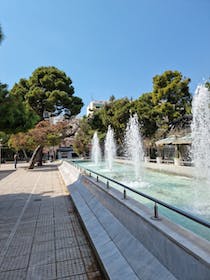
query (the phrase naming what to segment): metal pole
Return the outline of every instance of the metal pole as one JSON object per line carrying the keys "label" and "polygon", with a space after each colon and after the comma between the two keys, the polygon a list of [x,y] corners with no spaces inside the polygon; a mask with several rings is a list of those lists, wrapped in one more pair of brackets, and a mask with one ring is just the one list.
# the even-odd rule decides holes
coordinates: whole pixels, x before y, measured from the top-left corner
{"label": "metal pole", "polygon": [[97,176],[96,180],[98,183],[99,179],[98,181],[98,176]]}
{"label": "metal pole", "polygon": [[124,189],[123,196],[124,199],[126,199],[126,189]]}
{"label": "metal pole", "polygon": [[154,217],[155,219],[159,219],[158,214],[158,207],[156,202],[155,201],[154,208]]}
{"label": "metal pole", "polygon": [[109,189],[109,181],[107,179],[107,189]]}

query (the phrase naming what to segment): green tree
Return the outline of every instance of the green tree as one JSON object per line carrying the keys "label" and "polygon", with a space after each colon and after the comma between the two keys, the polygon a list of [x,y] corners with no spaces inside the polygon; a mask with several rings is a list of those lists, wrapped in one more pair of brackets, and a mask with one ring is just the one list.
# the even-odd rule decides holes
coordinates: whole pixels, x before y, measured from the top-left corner
{"label": "green tree", "polygon": [[156,120],[157,127],[163,131],[163,134],[167,132],[170,125],[173,121],[189,113],[190,114],[192,97],[189,91],[189,87],[190,79],[188,78],[184,78],[180,72],[176,71],[172,71],[168,70],[170,71],[166,71],[161,75],[156,75],[153,79],[153,86],[152,99],[154,106],[154,110],[157,116],[157,122]]}
{"label": "green tree", "polygon": [[54,67],[39,67],[33,72],[31,77],[28,80],[24,79],[20,79],[19,83],[15,84],[11,92],[14,96],[18,96],[22,98],[36,113],[42,119],[44,119],[44,111],[49,112],[53,114],[59,114],[62,112],[66,112],[69,117],[75,115],[79,113],[83,104],[81,98],[74,96],[74,90],[71,79],[62,71]]}
{"label": "green tree", "polygon": [[[123,144],[124,132],[131,113],[134,111],[133,102],[131,101],[127,98],[123,98],[121,99],[117,99],[105,105],[99,112],[102,122],[103,126],[101,127],[103,128],[102,132],[106,132],[109,124],[114,129],[115,133],[115,137],[117,141],[118,144],[121,145]],[[100,127],[98,129],[101,131]]]}
{"label": "green tree", "polygon": [[94,132],[91,127],[89,123],[88,124],[88,120],[85,116],[84,118],[80,120],[80,124],[79,127],[80,127],[75,136],[73,144],[74,151],[79,155],[85,156],[89,155],[91,140]]}
{"label": "green tree", "polygon": [[11,95],[7,88],[7,85],[5,84],[0,83],[0,131],[4,131],[8,133],[15,133],[21,131],[25,131],[33,126],[37,122],[38,118],[38,116],[25,104],[17,97],[17,98]]}
{"label": "green tree", "polygon": [[156,123],[157,113],[154,108],[154,105],[152,99],[152,93],[144,93],[135,101],[134,102],[135,111],[137,112],[139,121],[141,128],[141,132],[143,137],[150,138],[153,136],[158,128]]}

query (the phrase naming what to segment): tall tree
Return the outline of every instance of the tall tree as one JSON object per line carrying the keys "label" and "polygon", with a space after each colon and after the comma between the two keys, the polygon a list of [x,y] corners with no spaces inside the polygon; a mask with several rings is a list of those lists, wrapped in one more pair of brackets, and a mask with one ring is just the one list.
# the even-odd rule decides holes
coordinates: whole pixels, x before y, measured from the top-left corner
{"label": "tall tree", "polygon": [[156,123],[159,129],[163,130],[163,134],[166,133],[170,125],[174,120],[184,116],[189,113],[190,113],[192,97],[189,91],[189,87],[190,79],[188,78],[184,78],[180,72],[176,71],[172,71],[168,70],[170,71],[166,71],[161,75],[156,75],[153,79],[153,87],[152,98],[154,106],[154,110],[156,111],[157,117],[157,121]]}
{"label": "tall tree", "polygon": [[70,116],[77,115],[80,111],[83,104],[81,98],[74,96],[74,90],[71,79],[62,71],[54,67],[39,67],[33,72],[31,77],[27,80],[25,79],[20,79],[19,83],[15,84],[11,92],[14,96],[18,96],[25,100],[41,119],[44,119],[44,112],[48,112],[56,115],[65,112]]}

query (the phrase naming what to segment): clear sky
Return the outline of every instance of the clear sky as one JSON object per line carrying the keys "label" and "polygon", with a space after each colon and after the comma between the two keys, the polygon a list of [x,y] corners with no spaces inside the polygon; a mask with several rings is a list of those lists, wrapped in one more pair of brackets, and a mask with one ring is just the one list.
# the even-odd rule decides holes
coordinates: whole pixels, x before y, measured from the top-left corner
{"label": "clear sky", "polygon": [[83,115],[86,111],[86,107],[91,100],[106,100],[113,94],[116,98],[127,97],[137,99],[142,93],[152,91],[152,77],[167,70],[177,70],[192,80],[190,88],[193,94],[197,85],[210,77],[210,0],[77,0],[0,0],[0,21],[5,37],[0,47],[0,82],[8,84],[10,89],[21,78],[28,78],[38,66],[54,66],[64,71],[71,77],[75,90],[75,95],[80,96],[85,104],[82,110]]}

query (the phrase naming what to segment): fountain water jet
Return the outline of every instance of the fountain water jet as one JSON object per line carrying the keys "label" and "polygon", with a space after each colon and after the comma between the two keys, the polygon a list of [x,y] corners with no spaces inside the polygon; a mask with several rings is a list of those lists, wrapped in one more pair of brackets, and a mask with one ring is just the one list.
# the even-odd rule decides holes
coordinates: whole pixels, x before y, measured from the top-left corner
{"label": "fountain water jet", "polygon": [[93,136],[92,142],[91,155],[91,159],[97,166],[98,164],[101,160],[101,151],[99,141],[97,134],[97,132],[95,132]]}
{"label": "fountain water jet", "polygon": [[134,167],[136,180],[137,179],[143,174],[143,161],[144,155],[141,137],[139,124],[138,121],[138,117],[136,113],[134,116],[130,116],[130,118],[126,128],[125,139],[125,154],[127,158],[131,160]]}
{"label": "fountain water jet", "polygon": [[210,93],[205,86],[202,85],[197,87],[194,97],[193,96],[192,109],[193,119],[191,127],[192,133],[192,158],[195,166],[196,172],[196,177],[201,179],[201,177],[210,181],[210,170],[209,166],[210,154]]}
{"label": "fountain water jet", "polygon": [[114,138],[114,132],[110,125],[109,124],[105,140],[105,160],[107,165],[110,171],[111,170],[112,170],[114,158],[116,157],[116,146]]}

